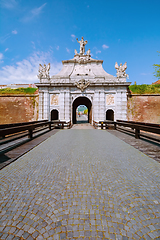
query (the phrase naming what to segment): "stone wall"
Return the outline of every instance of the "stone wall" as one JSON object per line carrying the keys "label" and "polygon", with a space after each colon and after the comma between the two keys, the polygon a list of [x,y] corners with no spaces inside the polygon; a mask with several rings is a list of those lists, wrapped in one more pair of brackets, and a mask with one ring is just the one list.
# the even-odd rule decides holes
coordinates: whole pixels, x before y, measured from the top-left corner
{"label": "stone wall", "polygon": [[14,123],[25,122],[34,121],[38,120],[38,102],[39,96],[37,95],[4,95],[0,95],[0,124]]}
{"label": "stone wall", "polygon": [[156,123],[160,124],[160,95],[139,95],[135,94],[128,98],[128,105],[127,116],[128,120],[132,121],[136,121],[152,123]]}
{"label": "stone wall", "polygon": [[[14,95],[2,96],[1,94],[0,99],[0,124],[9,123],[14,123],[23,122],[34,121],[38,120],[38,110],[39,96],[37,95]],[[127,116],[128,120],[137,121],[156,123],[160,123],[160,95],[132,95],[132,96],[128,98],[128,103]]]}

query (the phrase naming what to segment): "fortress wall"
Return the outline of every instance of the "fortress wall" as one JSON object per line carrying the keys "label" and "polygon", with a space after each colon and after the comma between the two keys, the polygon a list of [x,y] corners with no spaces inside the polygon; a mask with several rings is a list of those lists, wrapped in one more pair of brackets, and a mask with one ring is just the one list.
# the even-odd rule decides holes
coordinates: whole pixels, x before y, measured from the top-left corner
{"label": "fortress wall", "polygon": [[[23,122],[34,121],[38,120],[38,114],[39,96],[37,95],[25,95],[27,96],[21,95],[8,95],[2,96],[1,94],[0,99],[0,124],[9,123],[14,123]],[[127,107],[127,120],[138,121],[156,123],[160,123],[160,95],[132,95],[132,96],[128,98]]]}
{"label": "fortress wall", "polygon": [[39,96],[37,95],[0,95],[0,124],[14,123],[25,122],[34,121],[38,120],[38,104]]}
{"label": "fortress wall", "polygon": [[160,124],[160,95],[139,95],[135,94],[128,98],[127,107],[127,119],[131,121],[136,121],[152,123],[156,123]]}

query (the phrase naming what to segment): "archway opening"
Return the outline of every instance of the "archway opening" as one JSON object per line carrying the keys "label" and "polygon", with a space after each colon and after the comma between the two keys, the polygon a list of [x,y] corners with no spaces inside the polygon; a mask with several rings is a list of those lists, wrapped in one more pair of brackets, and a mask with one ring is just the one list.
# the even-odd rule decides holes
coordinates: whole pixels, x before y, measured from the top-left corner
{"label": "archway opening", "polygon": [[79,105],[76,109],[76,122],[77,124],[82,123],[83,124],[84,123],[88,123],[88,108],[84,105]]}
{"label": "archway opening", "polygon": [[110,109],[106,111],[106,120],[109,120],[114,121],[114,111]]}
{"label": "archway opening", "polygon": [[86,122],[91,123],[92,123],[92,104],[90,100],[86,97],[82,97],[84,96],[80,97],[79,97],[74,100],[72,107],[72,120],[73,124],[79,123],[78,122],[76,116],[76,110],[78,107],[79,106],[86,106],[87,110],[88,108],[88,112],[87,114],[88,118],[87,118]]}
{"label": "archway opening", "polygon": [[55,109],[51,111],[51,120],[58,120],[59,118],[59,114],[58,110],[55,110]]}

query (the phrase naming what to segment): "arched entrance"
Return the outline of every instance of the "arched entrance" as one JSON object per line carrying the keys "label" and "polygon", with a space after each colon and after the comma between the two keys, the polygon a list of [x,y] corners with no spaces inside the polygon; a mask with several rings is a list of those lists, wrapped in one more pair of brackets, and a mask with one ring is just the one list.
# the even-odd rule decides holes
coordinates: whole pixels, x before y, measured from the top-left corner
{"label": "arched entrance", "polygon": [[86,97],[82,97],[84,96],[80,97],[79,97],[74,100],[72,107],[72,120],[73,124],[76,124],[76,110],[79,105],[85,105],[88,109],[88,122],[91,123],[92,123],[92,104],[90,100]]}
{"label": "arched entrance", "polygon": [[110,109],[106,111],[106,120],[110,120],[114,121],[114,111]]}
{"label": "arched entrance", "polygon": [[58,120],[59,118],[59,114],[58,110],[55,110],[55,109],[51,111],[51,120]]}

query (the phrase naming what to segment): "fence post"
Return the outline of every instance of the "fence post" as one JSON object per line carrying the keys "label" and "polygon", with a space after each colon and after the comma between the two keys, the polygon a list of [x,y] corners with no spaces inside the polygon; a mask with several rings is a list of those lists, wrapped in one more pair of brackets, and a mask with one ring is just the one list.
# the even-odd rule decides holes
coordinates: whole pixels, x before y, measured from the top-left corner
{"label": "fence post", "polygon": [[103,129],[103,122],[101,122],[101,129]]}
{"label": "fence post", "polygon": [[135,137],[136,139],[140,139],[140,130],[139,129],[135,129]]}
{"label": "fence post", "polygon": [[116,131],[116,122],[114,122],[114,128]]}
{"label": "fence post", "polygon": [[31,140],[33,136],[33,130],[31,129],[27,130],[29,131],[29,134],[28,136]]}
{"label": "fence post", "polygon": [[49,130],[51,130],[51,122],[49,122]]}
{"label": "fence post", "polygon": [[64,123],[62,123],[62,129],[64,129]]}

